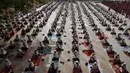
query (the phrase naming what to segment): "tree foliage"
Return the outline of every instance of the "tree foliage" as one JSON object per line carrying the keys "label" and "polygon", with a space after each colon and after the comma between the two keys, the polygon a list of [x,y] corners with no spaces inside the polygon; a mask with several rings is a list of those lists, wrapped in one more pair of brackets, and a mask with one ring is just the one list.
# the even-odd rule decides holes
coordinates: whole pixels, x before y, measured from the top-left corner
{"label": "tree foliage", "polygon": [[[17,11],[22,11],[22,12],[25,12],[27,11],[33,7],[33,4],[38,3],[38,4],[44,4],[50,0],[0,0],[0,14],[3,13],[4,16],[8,17],[9,16],[9,13],[11,13],[12,16],[12,13],[18,12]],[[14,10],[11,10],[11,12],[9,12],[10,10],[9,10],[10,8],[14,8]],[[13,11],[14,11],[14,12]]]}

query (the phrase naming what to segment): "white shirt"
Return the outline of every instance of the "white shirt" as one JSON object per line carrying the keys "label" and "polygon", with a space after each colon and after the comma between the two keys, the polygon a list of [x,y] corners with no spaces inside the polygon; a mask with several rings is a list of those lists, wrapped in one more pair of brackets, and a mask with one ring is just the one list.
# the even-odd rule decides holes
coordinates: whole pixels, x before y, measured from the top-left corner
{"label": "white shirt", "polygon": [[130,47],[128,50],[128,53],[130,53]]}
{"label": "white shirt", "polygon": [[59,57],[57,51],[55,54],[54,52],[54,57],[57,58]]}
{"label": "white shirt", "polygon": [[79,62],[77,60],[74,64],[74,67],[79,68],[80,66],[79,67]]}
{"label": "white shirt", "polygon": [[28,67],[34,67],[34,63],[29,61]]}
{"label": "white shirt", "polygon": [[75,49],[74,53],[74,57],[77,58],[78,58],[79,54]]}
{"label": "white shirt", "polygon": [[109,46],[107,49],[107,50],[109,53],[112,49],[113,48]]}
{"label": "white shirt", "polygon": [[0,49],[0,54],[3,55],[7,54],[7,51],[3,49]]}
{"label": "white shirt", "polygon": [[120,57],[117,55],[116,54],[114,58],[117,60],[120,60]]}
{"label": "white shirt", "polygon": [[95,63],[92,67],[92,69],[98,69],[97,63],[96,65]]}
{"label": "white shirt", "polygon": [[7,59],[6,58],[5,65],[7,66],[11,66],[11,62]]}
{"label": "white shirt", "polygon": [[17,50],[20,52],[22,52],[22,50],[20,49]]}

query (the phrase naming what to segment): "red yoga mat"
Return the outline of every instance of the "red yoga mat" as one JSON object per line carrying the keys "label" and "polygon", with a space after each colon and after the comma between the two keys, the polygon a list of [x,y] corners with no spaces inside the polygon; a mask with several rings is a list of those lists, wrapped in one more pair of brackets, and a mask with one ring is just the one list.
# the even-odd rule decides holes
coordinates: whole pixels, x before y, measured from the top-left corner
{"label": "red yoga mat", "polygon": [[[108,36],[104,34],[104,37],[107,38],[108,38]],[[98,35],[98,38],[101,38],[101,35]]]}
{"label": "red yoga mat", "polygon": [[90,56],[93,52],[94,54],[94,51],[90,53],[89,52],[88,50],[83,50],[84,53],[88,56]]}
{"label": "red yoga mat", "polygon": [[90,43],[86,43],[86,41],[83,42],[83,43],[85,47],[88,47]]}

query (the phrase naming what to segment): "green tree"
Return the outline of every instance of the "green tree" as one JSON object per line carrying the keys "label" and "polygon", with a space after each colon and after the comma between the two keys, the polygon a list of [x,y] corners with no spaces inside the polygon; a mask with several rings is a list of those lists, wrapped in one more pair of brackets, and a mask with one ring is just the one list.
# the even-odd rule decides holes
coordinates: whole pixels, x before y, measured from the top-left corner
{"label": "green tree", "polygon": [[5,16],[8,16],[8,9],[12,7],[12,2],[13,4],[12,0],[0,0],[0,9],[3,10],[4,10]]}
{"label": "green tree", "polygon": [[[37,5],[37,3],[40,4],[44,4],[50,1],[51,0],[0,0],[0,17],[2,12],[3,16],[7,17],[7,19],[9,15],[13,15],[15,12],[20,11],[24,12],[28,12],[28,10],[30,10],[33,6],[34,4]],[[9,9],[12,8],[11,10]]]}

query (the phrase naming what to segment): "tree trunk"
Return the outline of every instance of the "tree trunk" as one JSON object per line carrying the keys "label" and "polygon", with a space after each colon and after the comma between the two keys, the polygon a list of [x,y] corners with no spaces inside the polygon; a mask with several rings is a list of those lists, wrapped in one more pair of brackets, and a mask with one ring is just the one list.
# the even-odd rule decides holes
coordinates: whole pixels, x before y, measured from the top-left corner
{"label": "tree trunk", "polygon": [[8,16],[8,9],[6,8],[3,10],[5,11],[5,15]]}

